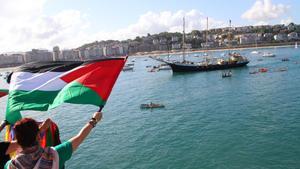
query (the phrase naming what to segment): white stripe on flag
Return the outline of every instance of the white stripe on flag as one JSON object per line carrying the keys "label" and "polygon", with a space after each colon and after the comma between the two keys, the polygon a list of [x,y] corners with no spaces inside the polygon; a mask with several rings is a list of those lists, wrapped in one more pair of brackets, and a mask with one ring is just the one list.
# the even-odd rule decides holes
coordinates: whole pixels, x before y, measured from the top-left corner
{"label": "white stripe on flag", "polygon": [[10,91],[17,90],[22,90],[29,91],[33,90],[48,91],[54,91],[61,90],[67,83],[60,79],[61,76],[67,72],[50,72],[40,73],[20,72],[16,72],[14,73],[13,73],[10,85]]}

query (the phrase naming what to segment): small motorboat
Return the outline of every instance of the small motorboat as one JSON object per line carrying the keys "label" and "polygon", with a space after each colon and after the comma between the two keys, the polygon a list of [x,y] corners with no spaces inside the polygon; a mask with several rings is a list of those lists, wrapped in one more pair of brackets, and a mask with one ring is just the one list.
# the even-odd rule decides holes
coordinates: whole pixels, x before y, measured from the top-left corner
{"label": "small motorboat", "polygon": [[260,52],[256,50],[254,51],[252,51],[251,54],[260,54]]}
{"label": "small motorboat", "polygon": [[232,72],[230,71],[226,72],[223,72],[222,74],[222,78],[231,77],[232,76]]}
{"label": "small motorboat", "polygon": [[285,67],[281,67],[283,68],[279,68],[278,71],[283,72],[283,71],[287,71],[289,69]]}
{"label": "small motorboat", "polygon": [[276,55],[272,53],[268,52],[266,52],[261,56],[266,57],[275,57]]}
{"label": "small motorboat", "polygon": [[159,65],[158,69],[161,70],[171,70],[171,67],[170,66],[166,64],[161,64],[163,65]]}
{"label": "small motorboat", "polygon": [[123,71],[133,71],[133,68],[135,67],[131,66],[124,66],[123,69]]}
{"label": "small motorboat", "polygon": [[261,68],[260,67],[259,72],[263,73],[268,72],[268,69],[266,68]]}
{"label": "small motorboat", "polygon": [[140,107],[142,109],[147,109],[158,108],[162,108],[166,107],[162,104],[156,104],[151,102],[150,104],[141,104]]}
{"label": "small motorboat", "polygon": [[253,71],[249,72],[249,74],[257,74],[259,72],[257,71]]}
{"label": "small motorboat", "polygon": [[151,68],[153,69],[148,70],[148,72],[158,72],[160,70],[156,68]]}
{"label": "small motorboat", "polygon": [[289,61],[289,58],[282,58],[281,60],[284,62],[285,61]]}

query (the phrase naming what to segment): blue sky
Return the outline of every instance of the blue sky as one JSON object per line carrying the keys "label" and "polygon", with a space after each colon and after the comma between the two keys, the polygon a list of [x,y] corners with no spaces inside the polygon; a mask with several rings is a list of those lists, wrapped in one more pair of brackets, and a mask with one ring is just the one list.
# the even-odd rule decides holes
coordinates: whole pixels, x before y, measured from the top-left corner
{"label": "blue sky", "polygon": [[[201,12],[205,15],[224,21],[228,20],[230,18],[238,25],[247,25],[255,23],[241,18],[241,15],[251,7],[257,0],[182,0],[130,0],[126,1],[118,0],[106,0],[108,1],[90,0],[85,1],[79,0],[53,0],[48,2],[45,8],[48,14],[53,14],[62,10],[70,8],[71,9],[76,9],[85,13],[93,24],[93,29],[98,29],[107,30],[116,29],[127,26],[136,22],[140,15],[144,14],[149,11],[157,12],[168,11],[175,12],[179,10],[183,10],[187,11],[195,9]],[[295,22],[299,23],[300,15],[296,13],[300,10],[300,1],[294,0],[272,0],[272,4],[280,4],[290,5],[290,8],[286,15],[292,17]],[[280,19],[276,19],[271,22],[271,24],[280,23]]]}
{"label": "blue sky", "polygon": [[186,17],[187,32],[196,29],[205,29],[206,25],[205,17],[209,17],[209,28],[228,26],[228,20],[231,19],[234,26],[252,25],[273,24],[281,23],[286,24],[291,22],[300,23],[300,5],[300,1],[296,0],[189,0],[94,0],[0,0],[0,22],[5,24],[0,27],[0,52],[21,51],[26,51],[32,48],[43,48],[50,49],[57,44],[63,48],[74,48],[86,43],[98,40],[116,39],[120,40],[139,36],[167,31],[172,32],[177,31],[181,31],[182,17]]}

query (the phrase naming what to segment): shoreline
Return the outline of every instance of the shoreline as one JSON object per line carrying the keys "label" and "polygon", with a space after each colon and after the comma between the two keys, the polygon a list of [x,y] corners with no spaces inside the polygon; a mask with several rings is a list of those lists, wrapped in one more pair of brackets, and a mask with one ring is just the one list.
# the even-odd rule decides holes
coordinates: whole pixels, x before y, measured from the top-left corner
{"label": "shoreline", "polygon": [[[190,49],[185,51],[186,54],[191,54],[195,53],[208,52],[222,51],[235,50],[241,50],[260,49],[279,48],[283,48],[292,47],[294,46],[296,42],[290,42],[288,43],[275,43],[259,44],[259,46],[251,45],[238,46],[230,47],[222,47],[206,49],[199,48],[197,49]],[[170,54],[170,55],[174,54],[177,55],[182,53],[182,51],[180,50],[173,50],[171,51],[160,51],[144,52],[140,52],[133,54],[127,56],[132,57],[142,57],[157,56],[166,55]],[[0,68],[2,71],[6,69],[13,69],[23,64],[13,64],[15,65],[9,64],[11,65],[1,65]],[[297,41],[297,43],[299,43],[300,45],[300,41]]]}
{"label": "shoreline", "polygon": [[[252,45],[242,46],[229,47],[219,48],[204,49],[198,48],[200,49],[194,49],[186,50],[186,52],[184,53],[190,54],[195,53],[208,52],[212,51],[212,52],[216,51],[220,51],[237,50],[243,50],[256,49],[260,49],[279,48],[284,48],[291,47],[295,45],[295,42],[292,43],[268,44],[257,46],[257,47]],[[132,57],[138,57],[153,56],[168,55],[168,53],[171,55],[172,54],[180,54],[183,52],[180,50],[172,50],[174,51],[169,51],[171,52],[165,51],[161,51],[143,52],[139,52],[133,55],[130,56]]]}

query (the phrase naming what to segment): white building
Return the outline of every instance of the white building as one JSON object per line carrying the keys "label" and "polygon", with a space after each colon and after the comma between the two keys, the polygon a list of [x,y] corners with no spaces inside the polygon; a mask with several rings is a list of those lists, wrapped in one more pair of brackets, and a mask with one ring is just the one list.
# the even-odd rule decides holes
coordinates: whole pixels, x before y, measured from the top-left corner
{"label": "white building", "polygon": [[172,37],[171,41],[174,42],[178,42],[179,41],[179,37],[177,36],[172,36]]}
{"label": "white building", "polygon": [[80,60],[79,53],[79,51],[77,50],[72,49],[70,50],[63,50],[62,53],[63,60],[72,61],[76,60]]}
{"label": "white building", "polygon": [[90,54],[86,57],[89,59],[96,59],[100,58],[104,55],[103,52],[103,48],[99,46],[95,46],[91,47],[86,50],[90,51],[88,53]]}
{"label": "white building", "polygon": [[154,45],[158,45],[159,44],[159,40],[157,39],[153,39],[153,43]]}
{"label": "white building", "polygon": [[262,36],[260,33],[259,35],[255,33],[247,33],[249,34],[245,34],[239,35],[239,43],[242,44],[254,44],[258,42],[259,41],[261,41]]}
{"label": "white building", "polygon": [[12,65],[11,66],[23,64],[24,62],[24,54],[1,54],[0,57],[0,66],[8,66]]}
{"label": "white building", "polygon": [[25,53],[25,63],[40,61],[53,61],[53,56],[52,52],[47,51],[49,50],[39,49],[32,49],[32,51],[29,51]]}
{"label": "white building", "polygon": [[172,46],[172,50],[182,49],[181,48],[181,43],[173,43]]}
{"label": "white building", "polygon": [[58,46],[54,46],[56,47],[53,47],[53,61],[62,60],[63,60],[63,58],[60,50]]}
{"label": "white building", "polygon": [[278,33],[280,34],[274,35],[274,40],[279,41],[287,41],[288,39],[288,37],[286,33]]}
{"label": "white building", "polygon": [[298,33],[296,32],[292,32],[288,34],[288,40],[299,40],[300,39]]}

